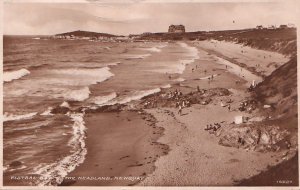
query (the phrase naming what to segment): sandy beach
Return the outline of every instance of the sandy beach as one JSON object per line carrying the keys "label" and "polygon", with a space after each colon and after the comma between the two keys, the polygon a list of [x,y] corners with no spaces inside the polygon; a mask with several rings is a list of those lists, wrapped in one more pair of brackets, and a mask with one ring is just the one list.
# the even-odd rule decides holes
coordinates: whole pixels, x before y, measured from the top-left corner
{"label": "sandy beach", "polygon": [[133,0],[111,1],[86,0],[50,1],[46,3],[26,0],[21,2],[6,0],[3,5],[3,67],[2,71],[3,101],[2,126],[3,140],[2,176],[4,189],[31,187],[47,187],[92,188],[101,187],[124,189],[154,187],[163,189],[167,187],[207,188],[272,186],[299,187],[298,124],[298,107],[297,20],[297,4],[294,0],[281,2],[273,1],[235,2],[187,1],[155,1]]}
{"label": "sandy beach", "polygon": [[[155,119],[150,115],[146,113],[141,113],[126,111],[116,113],[110,113],[88,114],[86,117],[86,125],[89,126],[86,143],[88,153],[85,162],[74,171],[70,173],[68,178],[60,185],[69,185],[92,186],[111,185],[133,185],[144,178],[146,174],[153,172],[154,168],[153,164],[159,156],[166,154],[168,150],[167,146],[156,142],[158,138],[163,134],[164,129],[154,125]],[[76,177],[76,181],[72,179]],[[89,177],[91,179],[85,179]]]}
{"label": "sandy beach", "polygon": [[[64,181],[62,185],[125,185],[158,186],[226,186],[236,185],[242,180],[251,178],[266,170],[295,155],[295,151],[283,150],[267,152],[261,152],[240,148],[221,146],[219,142],[219,135],[228,129],[229,125],[234,122],[234,117],[240,115],[250,118],[258,118],[261,114],[256,110],[250,113],[242,112],[238,110],[241,101],[250,96],[246,89],[253,79],[244,77],[242,69],[238,75],[216,59],[217,55],[223,53],[223,48],[216,48],[217,54],[203,50],[208,47],[197,44],[199,59],[187,66],[182,76],[183,80],[174,84],[171,88],[165,89],[160,93],[167,93],[179,91],[186,95],[197,91],[198,86],[202,89],[213,89],[221,87],[229,90],[230,94],[225,96],[221,95],[213,96],[208,105],[195,104],[183,109],[180,115],[177,108],[158,106],[142,110],[140,101],[136,101],[116,112],[104,113],[90,113],[86,115],[87,137],[87,148],[88,152],[85,162],[68,175],[69,179]],[[243,60],[244,65],[252,57],[247,54],[243,55],[239,53],[234,54],[234,50],[224,55]],[[214,135],[205,130],[206,126],[213,123],[221,123],[221,130]],[[268,56],[268,62],[265,63],[278,61],[278,57],[269,52],[259,50],[263,54],[272,54],[272,59]],[[221,102],[226,102],[230,99],[230,110],[225,106],[221,106]],[[80,180],[80,176],[89,176],[98,178],[93,180],[84,179]],[[267,67],[266,73],[271,73],[276,67]],[[258,50],[248,48],[247,52],[251,55]],[[141,102],[151,101],[151,96],[143,98]],[[284,56],[280,56],[281,62],[285,60]],[[214,75],[212,81],[206,78]],[[137,177],[132,180],[128,180],[129,177]],[[124,181],[117,177],[125,177]],[[221,47],[223,42],[218,42]],[[264,64],[259,69],[265,68]]]}

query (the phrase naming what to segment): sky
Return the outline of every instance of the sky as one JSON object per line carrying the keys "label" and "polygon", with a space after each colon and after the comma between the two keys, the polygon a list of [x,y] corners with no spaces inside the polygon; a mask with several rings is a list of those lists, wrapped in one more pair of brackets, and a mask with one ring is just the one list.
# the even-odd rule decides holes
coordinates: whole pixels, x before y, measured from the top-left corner
{"label": "sky", "polygon": [[45,1],[39,0],[5,0],[3,7],[3,33],[9,35],[50,35],[77,30],[91,31],[121,35],[138,34],[145,32],[167,32],[169,24],[182,24],[186,27],[186,31],[201,31],[222,30],[251,28],[257,25],[276,25],[292,23],[296,24],[298,13],[296,1],[272,1],[268,0],[260,1],[243,0],[235,1],[222,0],[217,1],[199,0],[168,0],[100,0],[51,0]]}

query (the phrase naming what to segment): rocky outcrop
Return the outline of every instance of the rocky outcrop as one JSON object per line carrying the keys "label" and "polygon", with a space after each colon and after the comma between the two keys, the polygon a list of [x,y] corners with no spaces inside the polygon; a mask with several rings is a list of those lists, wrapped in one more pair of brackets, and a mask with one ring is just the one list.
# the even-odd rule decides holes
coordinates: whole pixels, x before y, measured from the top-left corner
{"label": "rocky outcrop", "polygon": [[219,142],[220,145],[238,148],[240,148],[258,151],[277,151],[281,149],[287,149],[291,147],[291,143],[288,138],[291,133],[286,130],[281,130],[279,126],[269,125],[266,126],[262,125],[247,125],[243,126],[239,125],[234,125],[229,127],[230,129],[223,132],[220,137]]}

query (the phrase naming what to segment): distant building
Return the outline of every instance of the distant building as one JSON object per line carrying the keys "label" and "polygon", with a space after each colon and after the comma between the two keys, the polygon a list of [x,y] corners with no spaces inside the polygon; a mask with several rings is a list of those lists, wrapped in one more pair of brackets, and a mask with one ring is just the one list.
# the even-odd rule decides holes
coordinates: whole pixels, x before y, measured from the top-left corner
{"label": "distant building", "polygon": [[267,28],[267,29],[272,30],[276,29],[276,26],[274,25],[269,25]]}
{"label": "distant building", "polygon": [[263,29],[263,26],[262,25],[258,25],[257,27],[256,25],[256,29]]}
{"label": "distant building", "polygon": [[288,28],[288,26],[286,25],[280,25],[279,28],[282,29]]}
{"label": "distant building", "polygon": [[168,31],[170,33],[185,33],[185,26],[181,25],[170,25]]}

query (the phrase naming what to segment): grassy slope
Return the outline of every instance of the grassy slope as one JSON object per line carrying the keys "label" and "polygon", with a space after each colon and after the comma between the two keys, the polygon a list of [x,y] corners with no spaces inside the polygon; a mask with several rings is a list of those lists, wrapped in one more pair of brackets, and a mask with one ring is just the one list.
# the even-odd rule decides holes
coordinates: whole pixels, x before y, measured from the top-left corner
{"label": "grassy slope", "polygon": [[255,97],[263,104],[269,104],[276,108],[276,114],[285,114],[289,115],[296,112],[297,114],[297,60],[295,56],[291,60],[277,69],[255,88],[254,93]]}
{"label": "grassy slope", "polygon": [[237,43],[243,44],[249,46],[259,49],[274,51],[287,55],[296,56],[296,28],[288,28],[286,29],[277,29],[273,30],[263,29],[259,30],[255,29],[231,30],[225,31],[216,31],[206,32],[202,31],[194,32],[188,32],[180,34],[164,33],[156,33],[145,35],[140,36],[140,40],[203,40],[212,39],[230,41]]}
{"label": "grassy slope", "polygon": [[83,31],[77,30],[79,31],[68,32],[66,33],[56,34],[56,36],[59,35],[73,35],[79,37],[101,37],[99,36],[103,37],[101,36],[106,37],[114,37],[115,35],[104,33],[91,32],[87,31]]}

